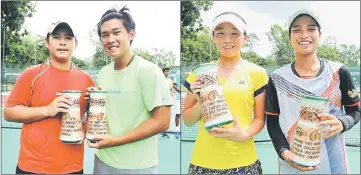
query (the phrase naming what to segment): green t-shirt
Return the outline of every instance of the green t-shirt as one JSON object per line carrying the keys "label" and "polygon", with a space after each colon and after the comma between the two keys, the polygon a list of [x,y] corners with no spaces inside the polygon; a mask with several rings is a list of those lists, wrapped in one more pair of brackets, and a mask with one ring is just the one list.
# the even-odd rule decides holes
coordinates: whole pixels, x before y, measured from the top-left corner
{"label": "green t-shirt", "polygon": [[[97,84],[104,89],[120,93],[109,93],[106,100],[106,111],[108,130],[108,135],[117,136],[123,135],[134,129],[140,124],[151,117],[151,111],[156,107],[167,105],[172,105],[172,102],[167,82],[162,70],[156,65],[136,55],[129,65],[125,68],[121,70],[114,70],[114,61],[101,69],[98,75]],[[118,146],[98,150],[97,155],[101,161],[113,167],[120,169],[142,169],[151,167],[158,164],[158,140],[157,135],[140,141]]]}

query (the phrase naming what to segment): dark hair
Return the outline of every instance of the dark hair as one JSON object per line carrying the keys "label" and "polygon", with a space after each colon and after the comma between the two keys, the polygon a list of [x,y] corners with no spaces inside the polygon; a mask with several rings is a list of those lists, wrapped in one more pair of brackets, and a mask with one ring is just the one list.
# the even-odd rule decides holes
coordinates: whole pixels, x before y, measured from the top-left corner
{"label": "dark hair", "polygon": [[291,32],[291,28],[294,21],[298,18],[304,16],[308,16],[313,20],[315,21],[317,27],[319,32],[321,33],[321,27],[316,19],[315,19],[311,16],[307,14],[301,14],[299,15],[294,19],[289,27],[288,31],[289,35],[289,38],[292,38],[290,36]]}
{"label": "dark hair", "polygon": [[166,68],[162,68],[162,70],[163,72],[168,71],[171,69],[168,67],[164,67]]}
{"label": "dark hair", "polygon": [[[238,14],[234,12],[226,11],[228,12],[224,12],[216,16],[213,20],[214,20],[219,17],[226,14],[231,14],[239,18],[246,24],[247,24],[243,17]],[[245,31],[244,30],[244,35],[247,36],[247,32]],[[212,35],[214,35],[214,31],[212,31]]]}
{"label": "dark hair", "polygon": [[[98,24],[97,25],[97,32],[99,37],[101,38],[101,26],[103,23],[112,19],[118,19],[122,21],[128,33],[133,29],[134,31],[136,26],[136,25],[134,22],[132,17],[129,12],[130,12],[129,8],[125,6],[122,9],[118,10],[114,8],[112,8],[106,11],[102,16]],[[132,44],[132,41],[130,41],[130,44]]]}

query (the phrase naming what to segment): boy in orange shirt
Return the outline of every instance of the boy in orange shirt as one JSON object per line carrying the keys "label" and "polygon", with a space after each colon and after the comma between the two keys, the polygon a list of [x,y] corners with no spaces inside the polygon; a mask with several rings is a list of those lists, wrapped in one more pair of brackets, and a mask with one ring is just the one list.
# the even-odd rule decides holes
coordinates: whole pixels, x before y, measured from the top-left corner
{"label": "boy in orange shirt", "polygon": [[[65,22],[58,22],[52,24],[49,29],[46,38],[44,42],[50,53],[50,58],[49,62],[33,66],[28,68],[20,75],[15,84],[7,101],[4,111],[4,117],[6,121],[23,123],[20,141],[20,150],[18,164],[16,171],[17,174],[30,174],[34,173],[41,174],[83,174],[84,144],[65,144],[59,140],[61,125],[61,116],[62,112],[66,112],[70,105],[71,101],[66,96],[57,96],[56,93],[60,93],[64,90],[80,90],[84,92],[87,87],[95,85],[92,78],[86,73],[71,64],[71,58],[73,51],[77,45],[77,40],[71,27]],[[84,111],[85,104],[84,98],[80,98],[81,110],[81,115]]]}

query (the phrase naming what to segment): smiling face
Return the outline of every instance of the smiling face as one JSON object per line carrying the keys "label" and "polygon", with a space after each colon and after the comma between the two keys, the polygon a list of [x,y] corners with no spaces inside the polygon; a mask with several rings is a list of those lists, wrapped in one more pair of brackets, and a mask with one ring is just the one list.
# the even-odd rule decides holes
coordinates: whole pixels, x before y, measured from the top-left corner
{"label": "smiling face", "polygon": [[315,54],[318,46],[319,41],[321,34],[318,27],[317,22],[311,17],[307,15],[301,15],[295,19],[290,28],[290,41],[293,48],[295,49],[296,55],[301,55],[306,56],[310,55]]}
{"label": "smiling face", "polygon": [[50,57],[54,59],[58,62],[63,63],[69,61],[73,53],[73,52],[77,45],[77,43],[76,39],[72,36],[69,28],[61,28],[57,29],[44,41],[45,45],[48,49],[50,54]]}
{"label": "smiling face", "polygon": [[247,37],[242,33],[233,25],[230,23],[222,23],[216,27],[213,33],[213,39],[217,49],[220,54],[221,55],[225,57],[232,57],[239,56],[241,51],[241,47],[243,46],[247,39]]}
{"label": "smiling face", "polygon": [[120,58],[126,53],[130,51],[130,42],[134,39],[135,33],[134,29],[129,32],[128,32],[124,25],[122,20],[115,18],[104,22],[101,26],[101,40],[104,50],[114,59]]}

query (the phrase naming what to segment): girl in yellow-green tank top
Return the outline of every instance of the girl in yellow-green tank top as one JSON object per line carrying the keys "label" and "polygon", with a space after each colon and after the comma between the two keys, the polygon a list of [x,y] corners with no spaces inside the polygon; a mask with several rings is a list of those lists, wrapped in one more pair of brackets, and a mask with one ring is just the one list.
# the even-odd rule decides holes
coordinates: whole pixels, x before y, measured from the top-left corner
{"label": "girl in yellow-green tank top", "polygon": [[[189,169],[189,174],[209,174],[213,173],[222,174],[262,174],[261,164],[258,158],[253,138],[256,134],[260,132],[264,126],[264,114],[265,88],[268,81],[266,70],[241,58],[241,48],[248,39],[246,31],[246,21],[239,15],[232,12],[225,12],[215,17],[213,21],[212,32],[212,37],[220,56],[217,61],[212,62],[217,65],[217,79],[223,93],[229,109],[233,117],[233,122],[221,127],[214,127],[209,130],[205,129],[205,124],[203,120],[200,96],[201,79],[196,76],[193,68],[183,85],[188,89],[182,116],[184,122],[187,126],[191,126],[200,121],[198,132]],[[254,112],[254,117],[251,116]]]}

